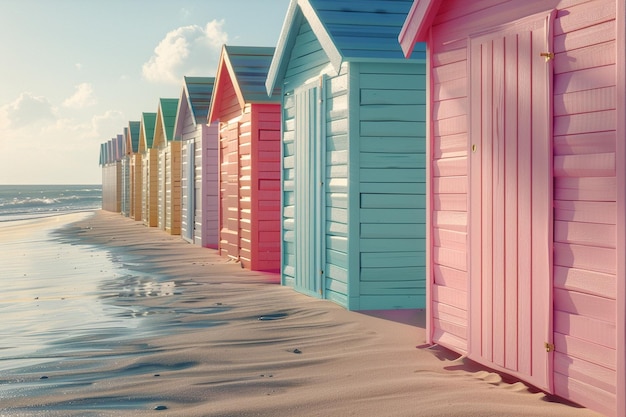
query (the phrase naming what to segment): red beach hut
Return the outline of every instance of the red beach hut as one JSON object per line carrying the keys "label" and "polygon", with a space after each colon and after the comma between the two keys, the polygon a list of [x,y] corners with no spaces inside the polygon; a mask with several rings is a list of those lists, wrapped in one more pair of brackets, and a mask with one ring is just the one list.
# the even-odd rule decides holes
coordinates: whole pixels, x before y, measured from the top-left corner
{"label": "red beach hut", "polygon": [[488,366],[516,376],[544,390],[609,415],[626,416],[626,256],[626,104],[623,96],[626,86],[626,3],[613,0],[587,0],[469,1],[415,0],[399,38],[406,55],[417,41],[428,42],[429,106],[427,205],[427,293],[429,341],[446,346]]}
{"label": "red beach hut", "polygon": [[274,47],[256,47],[224,46],[220,58],[208,116],[208,124],[219,121],[220,210],[219,217],[219,248],[220,254],[240,261],[244,267],[253,270],[278,271],[280,267],[280,123],[281,106],[279,93],[268,96],[265,90],[265,82],[274,51]]}

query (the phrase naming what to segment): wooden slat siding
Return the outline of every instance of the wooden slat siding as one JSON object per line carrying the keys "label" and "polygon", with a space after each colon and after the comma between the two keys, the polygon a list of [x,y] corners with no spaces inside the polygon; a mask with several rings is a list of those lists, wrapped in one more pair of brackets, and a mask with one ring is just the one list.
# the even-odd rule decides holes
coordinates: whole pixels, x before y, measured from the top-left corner
{"label": "wooden slat siding", "polygon": [[[348,65],[343,65],[339,75],[327,79],[323,91],[326,107],[326,113],[324,117],[326,124],[326,158],[327,176],[325,180],[326,186],[326,234],[327,238],[326,249],[326,266],[325,297],[343,306],[348,308],[348,270],[350,261],[348,247],[349,226],[347,212],[341,205],[335,208],[334,201],[349,202],[348,191],[348,115],[347,111],[348,103]],[[333,256],[334,252],[338,252],[341,256]]]}
{"label": "wooden slat siding", "polygon": [[238,203],[239,199],[238,194],[238,145],[237,141],[238,137],[238,122],[236,119],[230,123],[220,123],[220,130],[219,134],[220,142],[220,192],[219,249],[221,256],[232,256],[238,259],[239,253],[237,238],[238,222]]}
{"label": "wooden slat siding", "polygon": [[[555,246],[554,250],[555,322],[555,392],[600,411],[608,404],[594,404],[597,398],[604,398],[610,404],[614,403],[616,365],[613,339],[615,325],[616,263],[615,243],[616,227],[615,204],[615,110],[616,106],[615,73],[615,42],[614,2],[599,1],[572,7],[560,14],[558,27],[563,31],[555,36],[555,148]],[[594,386],[586,392],[571,393],[570,386]],[[598,329],[611,334],[596,335]],[[598,351],[604,352],[599,358]]]}
{"label": "wooden slat siding", "polygon": [[[191,243],[195,243],[195,222],[196,206],[201,205],[201,201],[195,201],[194,196],[196,191],[195,172],[196,168],[195,161],[196,146],[199,146],[195,139],[201,134],[201,125],[196,129],[193,112],[185,105],[184,119],[180,120],[180,114],[179,112],[177,124],[182,124],[180,141],[182,141],[181,154],[181,236]],[[195,155],[188,155],[192,148]],[[194,173],[191,178],[190,173]],[[197,194],[198,198],[201,194]],[[198,219],[200,223],[202,219]],[[193,207],[188,206],[193,205]]]}
{"label": "wooden slat siding", "polygon": [[158,157],[157,167],[157,227],[162,230],[165,230],[165,212],[166,208],[165,201],[165,151],[158,149],[157,152],[157,159]]}
{"label": "wooden slat siding", "polygon": [[131,173],[132,177],[131,202],[131,207],[132,211],[131,216],[135,221],[142,221],[142,191],[143,185],[142,158],[141,154],[138,153],[131,156]]}
{"label": "wooden slat siding", "polygon": [[281,112],[280,105],[271,104],[267,105],[256,104],[253,108],[251,151],[254,165],[251,174],[251,187],[253,207],[251,212],[252,236],[252,270],[276,271],[280,270],[280,134]]}
{"label": "wooden slat siding", "polygon": [[[235,163],[237,167],[235,183],[231,185],[238,190],[238,202],[229,209],[239,209],[233,211],[233,215],[236,216],[236,220],[238,229],[237,233],[238,237],[236,243],[239,249],[239,257],[244,267],[253,269],[252,260],[253,256],[252,249],[253,230],[252,219],[253,202],[252,195],[252,161],[253,157],[252,152],[252,106],[246,106],[241,116],[238,120],[238,126],[239,134],[238,138],[232,137],[238,148],[238,157]],[[233,199],[237,200],[237,196],[233,195]]]}
{"label": "wooden slat siding", "polygon": [[[432,174],[431,188],[433,203],[431,218],[432,248],[432,272],[431,295],[434,324],[432,337],[442,345],[454,348],[461,352],[467,352],[467,328],[468,324],[466,244],[467,238],[467,103],[467,52],[464,42],[455,49],[436,53],[432,57],[432,119],[436,120],[431,131],[432,139]],[[443,310],[448,314],[440,314]]]}
{"label": "wooden slat siding", "polygon": [[165,197],[166,207],[165,230],[172,235],[180,235],[181,231],[181,141],[172,141],[167,144],[166,159],[166,199]]}
{"label": "wooden slat siding", "polygon": [[201,203],[197,205],[196,217],[196,227],[195,239],[197,243],[205,247],[218,248],[219,234],[218,220],[219,218],[219,186],[218,182],[219,164],[219,140],[218,123],[214,123],[209,126],[203,125],[201,139],[196,139],[196,201]]}
{"label": "wooden slat siding", "polygon": [[[361,148],[359,158],[362,176],[360,190],[360,209],[362,214],[368,214],[360,220],[360,308],[424,308],[425,280],[425,196],[424,192],[425,176],[419,175],[412,176],[406,172],[425,171],[425,88],[424,77],[425,69],[423,65],[392,65],[361,64],[351,68],[359,70],[360,118],[360,130],[359,143],[367,142],[367,147]],[[368,258],[381,259],[390,254],[400,261],[382,265],[365,262]],[[394,218],[393,212],[401,210],[402,218]],[[377,296],[381,298],[372,297],[369,306],[363,296]],[[405,183],[403,187],[394,187],[402,178]],[[372,177],[382,178],[372,183]],[[384,170],[386,175],[380,175]]]}

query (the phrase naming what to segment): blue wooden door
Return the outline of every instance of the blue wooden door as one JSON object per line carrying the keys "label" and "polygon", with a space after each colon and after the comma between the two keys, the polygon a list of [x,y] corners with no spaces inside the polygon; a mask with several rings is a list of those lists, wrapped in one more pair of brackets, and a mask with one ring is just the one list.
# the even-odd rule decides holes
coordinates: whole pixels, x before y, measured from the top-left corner
{"label": "blue wooden door", "polygon": [[295,227],[295,287],[302,292],[320,297],[324,297],[325,236],[324,231],[325,197],[324,184],[325,170],[324,166],[325,138],[323,132],[322,89],[319,83],[305,85],[295,91],[295,208],[294,213]]}

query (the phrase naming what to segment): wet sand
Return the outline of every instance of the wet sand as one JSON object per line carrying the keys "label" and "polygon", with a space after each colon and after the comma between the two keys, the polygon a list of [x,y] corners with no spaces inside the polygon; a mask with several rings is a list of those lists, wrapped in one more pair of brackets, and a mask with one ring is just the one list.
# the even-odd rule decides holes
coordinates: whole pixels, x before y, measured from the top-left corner
{"label": "wet sand", "polygon": [[564,403],[478,366],[442,348],[425,346],[424,311],[414,310],[377,313],[349,312],[330,302],[311,298],[279,285],[278,275],[245,271],[239,264],[221,259],[214,250],[193,247],[179,238],[113,213],[99,211],[92,214],[78,214],[0,226],[0,281],[5,289],[0,296],[0,416],[353,416],[594,416],[591,411]]}

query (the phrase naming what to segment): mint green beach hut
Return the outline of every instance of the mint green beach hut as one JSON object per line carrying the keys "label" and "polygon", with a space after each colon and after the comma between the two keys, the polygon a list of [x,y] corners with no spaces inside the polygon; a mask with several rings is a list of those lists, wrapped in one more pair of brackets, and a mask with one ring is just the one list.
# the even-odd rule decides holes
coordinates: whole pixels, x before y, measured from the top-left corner
{"label": "mint green beach hut", "polygon": [[425,307],[425,48],[418,43],[410,59],[405,60],[396,38],[413,2],[404,0],[338,2],[334,0],[292,0],[283,27],[267,78],[266,86],[268,93],[279,87],[282,91],[282,195],[281,208],[282,282],[303,293],[333,301],[351,310],[370,310],[420,308]]}

